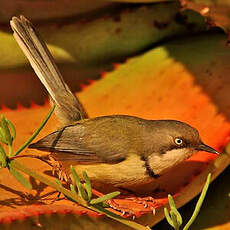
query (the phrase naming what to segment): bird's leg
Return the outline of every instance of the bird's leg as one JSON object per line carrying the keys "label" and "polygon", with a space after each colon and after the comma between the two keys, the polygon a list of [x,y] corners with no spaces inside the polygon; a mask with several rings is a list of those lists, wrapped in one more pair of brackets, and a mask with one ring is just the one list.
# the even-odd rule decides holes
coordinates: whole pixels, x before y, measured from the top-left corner
{"label": "bird's leg", "polygon": [[20,155],[9,157],[9,160],[11,160],[19,158],[35,158],[42,161],[50,166],[52,166],[52,164],[47,160],[47,156],[50,154],[44,155],[46,156],[41,156],[29,154],[22,154]]}
{"label": "bird's leg", "polygon": [[120,195],[121,198],[133,201],[137,203],[142,204],[146,209],[148,206],[152,207],[150,206],[155,206],[155,202],[156,203],[154,198],[150,196],[144,197],[137,196],[132,190],[122,188],[118,188],[123,191],[125,192],[122,192],[122,195]]}

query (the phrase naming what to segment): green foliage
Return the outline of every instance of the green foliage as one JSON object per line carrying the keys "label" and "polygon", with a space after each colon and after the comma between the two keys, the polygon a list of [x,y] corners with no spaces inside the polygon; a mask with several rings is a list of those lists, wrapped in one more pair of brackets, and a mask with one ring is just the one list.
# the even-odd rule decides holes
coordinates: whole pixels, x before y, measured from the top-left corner
{"label": "green foliage", "polygon": [[[171,195],[168,195],[169,204],[170,208],[170,212],[169,213],[167,208],[164,208],[164,211],[166,219],[171,226],[176,230],[180,230],[179,229],[182,224],[182,218],[179,212],[176,207],[175,203]],[[208,189],[210,182],[211,178],[211,174],[209,173],[204,187],[203,188],[199,199],[197,203],[194,211],[190,219],[183,229],[184,230],[188,230],[196,218],[199,212],[202,205]]]}
{"label": "green foliage", "polygon": [[15,177],[15,179],[25,187],[28,189],[32,189],[32,185],[30,183],[24,176],[11,166],[11,164],[8,165],[10,173]]}
{"label": "green foliage", "polygon": [[28,180],[11,165],[11,157],[15,157],[16,156],[28,146],[35,138],[39,133],[41,130],[45,125],[51,116],[55,108],[55,106],[53,106],[47,116],[41,124],[40,126],[26,142],[14,153],[12,153],[13,146],[13,142],[16,137],[16,130],[13,124],[7,119],[2,115],[1,114],[0,125],[0,142],[7,145],[9,147],[9,151],[8,156],[3,148],[0,144],[0,163],[1,167],[8,167],[8,168],[10,172],[16,179],[21,184],[28,189],[32,189],[32,186]]}
{"label": "green foliage", "polygon": [[91,200],[92,196],[92,188],[90,180],[86,172],[84,170],[83,172],[83,177],[85,182],[84,186],[86,189],[89,200]]}
{"label": "green foliage", "polygon": [[170,209],[170,214],[167,209],[168,208],[164,208],[164,210],[165,216],[169,224],[177,230],[179,229],[182,224],[182,218],[179,212],[176,208],[176,206],[173,199],[171,195],[168,195],[169,204],[171,211]]}
{"label": "green foliage", "polygon": [[0,142],[1,142],[9,146],[11,146],[14,139],[15,139],[16,135],[16,131],[14,125],[2,115],[1,114],[0,127]]}
{"label": "green foliage", "polygon": [[0,167],[4,168],[5,167],[7,166],[6,158],[6,154],[5,151],[1,145],[0,146]]}
{"label": "green foliage", "polygon": [[79,195],[86,201],[89,201],[89,199],[88,195],[84,189],[79,177],[73,166],[71,164],[71,172],[73,177],[72,182],[77,185]]}
{"label": "green foliage", "polygon": [[120,193],[119,191],[115,191],[115,192],[110,193],[95,199],[91,200],[90,203],[91,204],[96,204],[101,203],[108,200],[112,199],[121,194]]}

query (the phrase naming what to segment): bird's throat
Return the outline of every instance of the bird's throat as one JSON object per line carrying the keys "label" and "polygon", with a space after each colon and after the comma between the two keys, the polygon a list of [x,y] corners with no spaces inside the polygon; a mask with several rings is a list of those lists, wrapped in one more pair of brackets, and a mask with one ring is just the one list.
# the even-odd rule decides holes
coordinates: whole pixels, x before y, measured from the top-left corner
{"label": "bird's throat", "polygon": [[194,149],[188,148],[182,148],[180,149],[175,149],[168,151],[165,153],[160,155],[154,154],[150,155],[147,160],[147,164],[149,168],[146,170],[154,172],[153,173],[153,175],[155,175],[159,176],[163,174],[169,170],[171,168],[177,165],[190,157],[195,152]]}

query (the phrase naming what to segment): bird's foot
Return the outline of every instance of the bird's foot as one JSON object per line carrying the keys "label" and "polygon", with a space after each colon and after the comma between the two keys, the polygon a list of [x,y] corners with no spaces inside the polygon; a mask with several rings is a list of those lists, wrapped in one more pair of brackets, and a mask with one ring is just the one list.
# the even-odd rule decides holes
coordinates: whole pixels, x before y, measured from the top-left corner
{"label": "bird's foot", "polygon": [[131,217],[134,219],[137,217],[141,216],[142,214],[152,212],[154,216],[155,214],[156,203],[153,197],[138,197],[132,196],[134,197],[129,196],[129,197],[122,196],[119,198],[115,198],[108,201],[107,202],[110,207],[114,210],[120,214],[125,217]]}
{"label": "bird's foot", "polygon": [[[106,202],[109,206],[110,209],[117,214],[127,218],[127,217],[131,217],[134,219],[140,216],[145,213],[149,213],[152,212],[154,216],[155,214],[155,209],[157,206],[156,202],[155,202],[154,198],[150,197],[151,196],[145,197],[139,197],[129,194],[131,195],[121,195],[117,197],[107,201]],[[94,189],[92,189],[92,191],[94,195],[99,197],[104,195],[104,194]]]}
{"label": "bird's foot", "polygon": [[128,206],[120,204],[120,202],[115,201],[118,199],[110,199],[112,200],[108,200],[106,203],[110,206],[109,207],[116,211],[123,216],[130,216],[135,217],[135,214],[133,210],[131,210],[133,209],[128,207]]}
{"label": "bird's foot", "polygon": [[156,203],[154,198],[150,196],[146,197],[137,197],[133,196],[135,197],[127,197],[124,199],[130,200],[139,204],[141,204],[145,207],[143,208],[152,207],[154,208]]}
{"label": "bird's foot", "polygon": [[49,163],[52,167],[52,175],[56,175],[55,174],[57,175],[59,180],[62,181],[68,182],[70,181],[70,177],[66,174],[67,173],[63,171],[63,168],[61,164],[57,161],[56,162],[55,158],[51,155],[48,156],[48,161]]}

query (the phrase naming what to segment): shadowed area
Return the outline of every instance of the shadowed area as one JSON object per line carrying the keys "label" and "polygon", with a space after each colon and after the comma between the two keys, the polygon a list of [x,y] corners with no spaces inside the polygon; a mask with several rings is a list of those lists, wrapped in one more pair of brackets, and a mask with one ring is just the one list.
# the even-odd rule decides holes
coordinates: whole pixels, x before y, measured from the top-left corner
{"label": "shadowed area", "polygon": [[[230,72],[229,60],[226,56],[230,57],[230,47],[227,43],[224,33],[218,32],[220,33],[207,33],[208,39],[202,39],[204,35],[197,36],[193,36],[190,38],[184,38],[182,44],[182,40],[173,41],[165,46],[171,57],[177,62],[182,63],[187,70],[194,76],[194,84],[199,85],[204,92],[213,102],[217,106],[218,110],[217,112],[225,115],[229,120],[230,116],[230,102],[228,99],[230,95],[230,80],[229,76]],[[183,44],[188,42],[192,42],[191,46]]]}
{"label": "shadowed area", "polygon": [[[228,195],[230,190],[229,179],[230,181],[230,167],[229,167],[211,184],[203,205],[197,218],[191,228],[197,230],[211,228],[215,230],[222,229],[221,225],[228,223],[230,218],[230,214],[229,210],[230,204],[230,200]],[[183,207],[179,209],[180,212],[183,216],[183,221],[184,225],[190,218],[197,202],[198,198],[197,197]],[[154,226],[154,230],[158,230],[165,229],[169,228],[169,225],[165,220]],[[228,229],[230,225],[229,224],[222,228],[224,229]]]}
{"label": "shadowed area", "polygon": [[[30,66],[27,67],[8,70],[0,70],[0,76],[1,80],[0,89],[0,110],[2,105],[9,108],[14,109],[20,104],[26,107],[30,107],[32,102],[39,105],[43,105],[48,98],[47,92],[40,81],[35,74]],[[70,87],[73,92],[77,92],[91,83],[92,81],[100,78],[102,72],[110,69],[113,67],[105,66],[99,66],[95,68],[84,69],[80,70],[74,67],[74,65],[60,65],[60,70],[63,74],[64,78],[66,82]]]}

